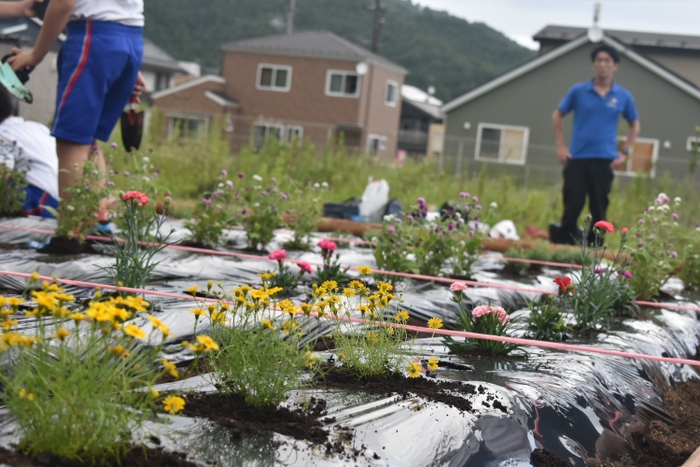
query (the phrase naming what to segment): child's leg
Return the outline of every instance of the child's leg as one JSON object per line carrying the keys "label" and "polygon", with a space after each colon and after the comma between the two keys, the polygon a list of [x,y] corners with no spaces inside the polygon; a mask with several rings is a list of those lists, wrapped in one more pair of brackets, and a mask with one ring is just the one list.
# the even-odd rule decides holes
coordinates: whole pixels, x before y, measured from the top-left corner
{"label": "child's leg", "polygon": [[[83,164],[92,156],[94,144],[80,144],[58,138],[56,140],[56,147],[59,165],[59,184],[60,196],[62,200],[68,200],[68,195],[65,189],[73,184],[73,182],[81,177]],[[94,159],[100,170],[104,173],[106,167],[103,155],[98,146]]]}

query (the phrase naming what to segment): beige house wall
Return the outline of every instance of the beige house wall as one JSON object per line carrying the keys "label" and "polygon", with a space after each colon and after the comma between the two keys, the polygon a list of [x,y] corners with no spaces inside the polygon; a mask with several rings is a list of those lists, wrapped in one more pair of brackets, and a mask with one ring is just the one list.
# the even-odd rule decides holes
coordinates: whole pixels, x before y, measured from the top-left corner
{"label": "beige house wall", "polygon": [[[367,76],[372,75],[371,95],[365,97],[370,103],[367,118],[367,129],[364,141],[367,146],[367,135],[374,134],[387,137],[386,149],[378,153],[380,157],[394,157],[396,153],[402,101],[401,96],[401,88],[404,76],[371,63],[371,69]],[[390,81],[397,85],[395,103],[392,107],[385,102],[387,84]]]}

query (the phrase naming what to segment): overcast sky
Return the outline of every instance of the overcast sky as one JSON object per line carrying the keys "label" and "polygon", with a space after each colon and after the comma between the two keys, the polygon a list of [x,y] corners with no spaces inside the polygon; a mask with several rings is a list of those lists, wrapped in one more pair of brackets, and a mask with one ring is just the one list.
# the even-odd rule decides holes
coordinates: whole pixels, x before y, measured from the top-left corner
{"label": "overcast sky", "polygon": [[[547,24],[553,24],[588,27],[592,25],[595,0],[414,0],[414,2],[437,10],[445,10],[456,16],[464,18],[471,22],[483,22],[523,45],[535,49],[538,45],[530,39],[537,31]],[[700,0],[601,0],[601,13],[599,26],[603,28],[696,35],[700,35]]]}

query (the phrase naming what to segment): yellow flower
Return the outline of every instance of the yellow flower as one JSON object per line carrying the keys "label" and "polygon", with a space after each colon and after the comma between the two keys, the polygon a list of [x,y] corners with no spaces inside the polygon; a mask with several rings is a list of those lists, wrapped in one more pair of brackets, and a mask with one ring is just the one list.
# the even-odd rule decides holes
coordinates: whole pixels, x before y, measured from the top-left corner
{"label": "yellow flower", "polygon": [[360,311],[363,316],[368,312],[369,312],[369,307],[366,305],[360,305],[359,308]]}
{"label": "yellow flower", "polygon": [[307,351],[306,356],[306,366],[309,368],[313,368],[315,365],[317,361],[318,357],[314,355],[311,351]]}
{"label": "yellow flower", "polygon": [[268,296],[272,296],[284,290],[282,287],[274,287],[267,290],[267,292]]}
{"label": "yellow flower", "polygon": [[198,286],[194,285],[187,288],[187,291],[194,296],[198,290]]}
{"label": "yellow flower", "polygon": [[210,290],[213,286],[213,280],[209,280],[207,283],[207,289]]}
{"label": "yellow flower", "polygon": [[112,346],[108,347],[108,350],[116,357],[120,357],[124,359],[126,359],[130,354],[131,353],[122,346],[123,345],[117,345],[112,347]]}
{"label": "yellow flower", "polygon": [[195,308],[188,310],[195,315],[196,319],[199,319],[199,317],[205,314],[202,308]]}
{"label": "yellow flower", "polygon": [[35,272],[32,273],[30,277],[30,284],[32,284],[38,282],[40,279],[40,277],[39,273],[35,271]]}
{"label": "yellow flower", "polygon": [[428,368],[430,371],[434,371],[438,368],[439,360],[436,358],[438,357],[431,356],[428,360]]}
{"label": "yellow flower", "polygon": [[343,295],[347,298],[351,298],[355,296],[356,294],[355,290],[354,290],[350,288],[345,288],[343,291]]}
{"label": "yellow flower", "polygon": [[155,399],[156,399],[160,397],[160,393],[155,388],[151,387],[149,389],[151,396]]}
{"label": "yellow flower", "polygon": [[432,329],[439,329],[443,327],[443,322],[440,318],[434,317],[430,319],[429,319],[427,323],[428,327]]}
{"label": "yellow flower", "polygon": [[366,266],[361,266],[357,268],[357,271],[363,276],[365,276],[371,274],[372,270],[370,267]]}
{"label": "yellow flower", "polygon": [[381,282],[381,281],[376,284],[380,293],[387,293],[392,291],[394,287],[390,284],[386,282]]}
{"label": "yellow flower", "polygon": [[269,329],[274,330],[274,327],[269,319],[262,319],[261,321],[264,327]]}
{"label": "yellow flower", "polygon": [[23,399],[25,399],[30,402],[34,400],[35,399],[35,395],[33,393],[29,392],[24,388],[21,388],[18,393],[19,397]]}
{"label": "yellow flower", "polygon": [[264,273],[258,273],[257,275],[264,281],[269,280],[275,277],[276,274],[272,272],[268,272]]}
{"label": "yellow flower", "polygon": [[224,324],[226,321],[226,313],[216,311],[212,313],[210,318],[213,323]]}
{"label": "yellow flower", "polygon": [[287,308],[294,306],[293,302],[292,301],[288,299],[283,299],[285,300],[281,300],[278,304],[278,307],[283,310],[284,310]]}
{"label": "yellow flower", "polygon": [[268,298],[268,293],[265,291],[261,289],[256,289],[258,290],[254,290],[251,294],[251,298],[255,300],[260,300]]}
{"label": "yellow flower", "polygon": [[168,396],[162,401],[165,411],[173,415],[178,413],[182,411],[185,406],[185,402],[183,398],[178,396]]}
{"label": "yellow flower", "polygon": [[412,378],[416,378],[420,376],[422,368],[420,364],[416,362],[413,362],[408,365],[406,372],[407,371],[409,377]]}
{"label": "yellow flower", "polygon": [[18,324],[18,320],[14,319],[7,319],[9,320],[2,321],[0,324],[0,325],[4,327],[6,331],[8,331],[13,327],[11,326],[15,326]]}
{"label": "yellow flower", "polygon": [[336,281],[332,280],[328,280],[323,283],[321,287],[325,288],[327,290],[332,291],[337,289],[338,287],[338,285]]}
{"label": "yellow flower", "polygon": [[313,308],[312,305],[311,305],[307,303],[303,303],[301,306],[302,312],[307,316],[309,316],[312,311]]}
{"label": "yellow flower", "polygon": [[147,318],[151,323],[154,328],[160,330],[163,335],[167,337],[171,336],[168,326],[163,323],[162,321],[155,317],[148,314]]}
{"label": "yellow flower", "polygon": [[73,320],[77,322],[76,323],[83,320],[87,318],[87,317],[85,314],[76,312],[69,315],[68,318]]}
{"label": "yellow flower", "polygon": [[162,363],[165,368],[173,377],[177,378],[179,377],[179,373],[176,368],[175,364],[171,362],[166,359],[162,359]]}
{"label": "yellow flower", "polygon": [[62,341],[71,333],[64,328],[60,328],[51,336]]}
{"label": "yellow flower", "polygon": [[409,320],[410,316],[408,312],[404,310],[399,312],[398,312],[395,317],[396,321],[403,322],[405,322]]}
{"label": "yellow flower", "polygon": [[133,338],[138,339],[145,340],[146,336],[146,332],[134,324],[130,324],[123,327],[122,329],[125,335],[129,336]]}
{"label": "yellow flower", "polygon": [[379,338],[376,332],[368,332],[366,336],[368,340],[372,343],[377,343],[379,342]]}
{"label": "yellow flower", "polygon": [[211,337],[204,335],[199,335],[197,336],[196,337],[197,341],[202,345],[207,352],[213,350],[219,350],[219,346],[218,345]]}

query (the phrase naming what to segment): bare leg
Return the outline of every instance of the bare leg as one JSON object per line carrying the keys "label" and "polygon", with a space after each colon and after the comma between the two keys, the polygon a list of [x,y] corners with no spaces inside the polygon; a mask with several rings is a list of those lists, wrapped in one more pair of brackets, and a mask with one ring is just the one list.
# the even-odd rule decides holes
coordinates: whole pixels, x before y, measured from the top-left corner
{"label": "bare leg", "polygon": [[[60,139],[56,139],[56,148],[59,165],[59,173],[58,177],[60,197],[64,200],[68,200],[68,195],[65,190],[81,177],[83,164],[91,157],[93,145],[79,144]],[[106,169],[105,161],[101,151],[98,146],[94,159],[100,170],[104,173]]]}

